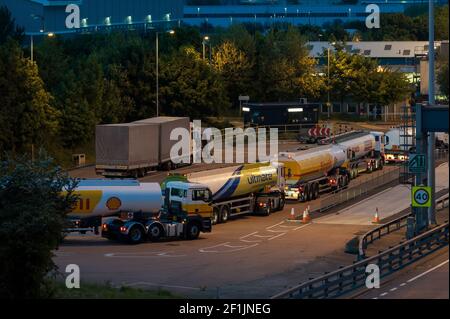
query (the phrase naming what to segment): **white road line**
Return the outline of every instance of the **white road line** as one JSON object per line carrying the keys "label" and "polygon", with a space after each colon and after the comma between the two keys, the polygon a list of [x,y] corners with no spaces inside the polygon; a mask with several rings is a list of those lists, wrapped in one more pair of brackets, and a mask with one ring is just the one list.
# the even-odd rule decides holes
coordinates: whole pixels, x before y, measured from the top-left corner
{"label": "white road line", "polygon": [[379,295],[382,297],[383,297],[387,295],[389,293],[385,292]]}
{"label": "white road line", "polygon": [[398,289],[397,287],[393,287],[395,288],[391,288],[390,291],[392,292]]}
{"label": "white road line", "polygon": [[268,229],[275,227],[284,223],[286,221],[282,221],[278,223],[271,226],[266,227],[266,230],[270,230]]}
{"label": "white road line", "polygon": [[252,236],[253,235],[258,233],[258,231],[253,232],[251,233],[240,237],[239,239],[241,239]]}
{"label": "white road line", "polygon": [[407,284],[405,283],[401,283],[400,286],[401,287],[405,286]]}
{"label": "white road line", "polygon": [[272,237],[273,238],[269,238],[268,240],[272,240],[277,238],[281,236],[286,234],[287,232],[283,233],[281,233]]}
{"label": "white road line", "polygon": [[441,267],[449,262],[449,259],[447,259],[447,260],[436,266],[414,277],[408,280],[407,279],[407,283],[410,283],[414,281],[431,272]]}
{"label": "white road line", "polygon": [[137,286],[141,285],[154,286],[172,288],[176,288],[194,290],[201,290],[201,288],[197,287],[193,287],[176,285],[172,285],[160,284],[148,282],[136,282],[132,283],[125,283],[122,285],[129,286]]}
{"label": "white road line", "polygon": [[301,229],[308,226],[312,225],[312,223],[308,223],[310,224],[305,224],[295,228],[294,230],[293,228],[294,231],[300,229]]}

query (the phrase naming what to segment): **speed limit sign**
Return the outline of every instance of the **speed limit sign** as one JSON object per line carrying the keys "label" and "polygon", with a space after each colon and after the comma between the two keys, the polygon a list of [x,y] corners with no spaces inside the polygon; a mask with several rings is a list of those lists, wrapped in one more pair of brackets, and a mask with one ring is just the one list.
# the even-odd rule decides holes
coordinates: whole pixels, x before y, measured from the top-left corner
{"label": "speed limit sign", "polygon": [[412,187],[412,206],[415,207],[430,207],[431,205],[431,187],[421,186],[416,186]]}

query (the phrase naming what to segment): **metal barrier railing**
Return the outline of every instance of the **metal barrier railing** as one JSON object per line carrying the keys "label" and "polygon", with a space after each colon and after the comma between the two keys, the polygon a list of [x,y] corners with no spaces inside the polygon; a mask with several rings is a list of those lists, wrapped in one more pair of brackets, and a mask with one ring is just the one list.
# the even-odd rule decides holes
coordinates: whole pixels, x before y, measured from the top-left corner
{"label": "metal barrier railing", "polygon": [[380,277],[382,278],[398,270],[447,245],[449,240],[449,221],[416,237],[376,255],[353,264],[315,279],[310,280],[271,297],[271,299],[280,299],[284,298],[305,299],[316,298],[314,299],[335,298],[364,286],[366,279],[366,272],[367,266],[375,264],[379,267],[380,273]]}
{"label": "metal barrier railing", "polygon": [[[407,226],[407,222],[408,218],[412,217],[413,213],[412,212],[405,215],[399,217],[387,223],[373,229],[369,231],[361,237],[359,242],[358,255],[359,260],[366,258],[365,253],[367,246],[382,237],[400,229]],[[448,206],[449,197],[448,193],[436,200],[436,206],[442,203],[442,208],[446,207],[446,202]]]}

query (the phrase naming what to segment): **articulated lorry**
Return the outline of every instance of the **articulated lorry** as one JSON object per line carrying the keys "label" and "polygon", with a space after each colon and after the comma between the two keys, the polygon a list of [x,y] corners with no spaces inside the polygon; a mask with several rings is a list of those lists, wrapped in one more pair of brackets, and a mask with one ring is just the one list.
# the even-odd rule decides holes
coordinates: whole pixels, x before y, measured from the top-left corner
{"label": "articulated lorry", "polygon": [[268,215],[275,211],[282,210],[285,204],[284,191],[284,167],[278,163],[274,162],[270,163],[262,163],[246,164],[192,173],[183,175],[179,174],[172,174],[167,177],[166,182],[177,181],[182,185],[184,183],[191,184],[204,185],[211,194],[209,203],[212,209],[212,224],[227,222],[230,217],[250,213]]}
{"label": "articulated lorry", "polygon": [[182,128],[191,131],[190,121],[188,117],[157,117],[142,120],[131,123],[112,124],[104,125],[97,125],[96,130],[96,173],[108,177],[132,177],[136,178],[145,176],[149,171],[158,170],[169,170],[180,165],[178,160],[182,159],[185,164],[190,163],[190,154],[184,159],[181,155],[176,159],[170,158],[170,151],[172,147],[178,141],[170,140],[170,134],[173,129],[178,128]]}
{"label": "articulated lorry", "polygon": [[[158,183],[141,183],[136,180],[81,180],[75,191],[78,198],[77,204],[69,215],[72,226],[69,231],[86,231],[85,227],[96,227],[101,225],[101,231],[103,237],[113,240],[117,240],[135,244],[147,239],[156,241],[164,237],[176,237],[188,239],[196,239],[201,232],[211,232],[211,215],[212,209],[208,204],[210,199],[207,189],[203,185],[185,183],[181,185],[176,182],[168,182],[165,186],[164,193]],[[102,217],[107,220],[102,224]]]}
{"label": "articulated lorry", "polygon": [[362,172],[371,172],[377,169],[382,169],[384,161],[383,149],[384,137],[382,132],[371,132],[353,131],[329,138],[330,144],[316,147],[308,150],[304,150],[287,152],[280,152],[278,161],[283,164],[286,172],[286,185],[285,189],[286,199],[302,201],[309,201],[318,198],[321,193],[328,191],[336,191],[348,186],[351,179],[355,178]]}

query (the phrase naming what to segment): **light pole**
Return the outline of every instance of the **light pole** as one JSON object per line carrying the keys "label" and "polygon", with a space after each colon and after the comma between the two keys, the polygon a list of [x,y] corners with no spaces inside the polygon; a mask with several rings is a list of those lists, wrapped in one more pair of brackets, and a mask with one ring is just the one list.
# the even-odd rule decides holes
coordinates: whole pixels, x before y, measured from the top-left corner
{"label": "light pole", "polygon": [[209,36],[205,36],[203,39],[202,44],[203,60],[205,60],[206,56],[206,43],[209,42],[209,38],[210,40]]}
{"label": "light pole", "polygon": [[[435,64],[434,62],[435,58],[434,43],[434,0],[429,0],[429,19],[428,23],[429,27],[428,61],[429,63],[428,70],[428,81],[429,85],[428,90],[428,106],[435,106],[435,90],[434,83],[435,79],[434,72],[435,72],[434,68]],[[436,225],[435,206],[435,166],[434,168],[435,160],[435,132],[429,132],[427,144],[428,148],[427,150],[428,164],[428,177],[427,175],[428,182],[428,186],[431,187],[431,205],[428,209],[428,219],[431,225]]]}
{"label": "light pole", "polygon": [[[328,119],[330,119],[331,108],[330,95],[330,46],[328,46],[327,51],[327,78],[328,82],[327,89],[327,111]],[[335,46],[335,42],[332,42],[331,45]]]}
{"label": "light pole", "polygon": [[[156,44],[155,42],[156,46],[156,116],[159,117],[159,32],[156,32],[156,40],[155,38]],[[175,30],[171,30],[167,32],[172,35],[175,34]]]}
{"label": "light pole", "polygon": [[[42,34],[45,30],[45,20],[44,16],[35,14],[31,14],[30,16],[35,20],[40,20],[40,28],[39,30]],[[31,61],[34,61],[34,39],[32,33],[30,36],[30,57]]]}

